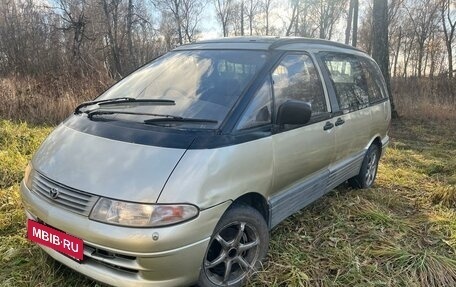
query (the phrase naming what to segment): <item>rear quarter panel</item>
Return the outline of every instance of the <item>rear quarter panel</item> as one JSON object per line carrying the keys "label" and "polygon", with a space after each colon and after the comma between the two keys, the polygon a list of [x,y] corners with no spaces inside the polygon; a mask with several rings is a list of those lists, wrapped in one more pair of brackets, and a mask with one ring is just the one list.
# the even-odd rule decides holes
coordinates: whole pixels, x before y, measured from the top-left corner
{"label": "rear quarter panel", "polygon": [[391,112],[390,101],[388,100],[371,106],[371,116],[372,120],[371,135],[372,140],[379,136],[383,141],[389,137],[387,135],[391,119]]}

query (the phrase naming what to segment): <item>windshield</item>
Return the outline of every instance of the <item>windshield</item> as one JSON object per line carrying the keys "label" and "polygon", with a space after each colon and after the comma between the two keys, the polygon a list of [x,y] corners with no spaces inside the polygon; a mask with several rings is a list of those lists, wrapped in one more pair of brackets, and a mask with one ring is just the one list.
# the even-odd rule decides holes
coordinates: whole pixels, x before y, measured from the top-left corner
{"label": "windshield", "polygon": [[[208,128],[217,128],[223,120],[249,82],[264,64],[266,59],[266,52],[262,51],[230,50],[192,50],[190,51],[174,51],[163,56],[139,69],[106,91],[96,100],[102,100],[126,97],[131,97],[137,99],[159,99],[174,100],[176,105],[146,105],[118,107],[114,106],[109,109],[123,109],[137,113],[160,114],[172,115],[177,117],[213,120],[218,123],[199,123],[199,127]],[[124,115],[114,115],[118,119],[125,119],[137,121],[142,121],[151,117]],[[184,124],[195,126],[195,123],[189,122]]]}

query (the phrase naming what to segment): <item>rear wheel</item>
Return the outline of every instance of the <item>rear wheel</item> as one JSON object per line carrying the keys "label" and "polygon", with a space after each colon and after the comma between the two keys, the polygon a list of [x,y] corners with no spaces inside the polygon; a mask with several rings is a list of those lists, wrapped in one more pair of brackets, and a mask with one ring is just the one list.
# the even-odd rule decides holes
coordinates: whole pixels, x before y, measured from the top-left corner
{"label": "rear wheel", "polygon": [[358,175],[350,179],[349,180],[350,185],[355,188],[368,188],[372,186],[375,180],[377,172],[378,165],[380,154],[380,149],[376,144],[372,144],[367,151],[362,164],[360,171]]}
{"label": "rear wheel", "polygon": [[216,227],[210,241],[203,263],[198,284],[202,287],[216,287],[220,286],[233,287],[242,286],[253,271],[260,267],[260,262],[265,256],[267,252],[269,241],[269,232],[265,221],[261,214],[255,209],[249,206],[239,205],[231,208],[223,215]]}

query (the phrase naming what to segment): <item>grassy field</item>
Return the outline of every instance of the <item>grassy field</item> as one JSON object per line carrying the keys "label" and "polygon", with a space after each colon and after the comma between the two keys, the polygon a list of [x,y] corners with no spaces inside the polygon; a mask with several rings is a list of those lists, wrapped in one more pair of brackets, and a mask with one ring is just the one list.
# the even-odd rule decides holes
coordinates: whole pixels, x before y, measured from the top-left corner
{"label": "grassy field", "polygon": [[[378,177],[374,187],[368,190],[355,190],[342,186],[281,224],[272,231],[271,246],[264,270],[252,279],[251,286],[456,286],[456,123],[421,122],[402,120],[394,123],[391,130],[392,143],[380,165]],[[42,126],[34,127],[0,120],[0,286],[101,286],[57,263],[25,238],[25,217],[21,206],[18,186],[27,162],[51,128]]]}

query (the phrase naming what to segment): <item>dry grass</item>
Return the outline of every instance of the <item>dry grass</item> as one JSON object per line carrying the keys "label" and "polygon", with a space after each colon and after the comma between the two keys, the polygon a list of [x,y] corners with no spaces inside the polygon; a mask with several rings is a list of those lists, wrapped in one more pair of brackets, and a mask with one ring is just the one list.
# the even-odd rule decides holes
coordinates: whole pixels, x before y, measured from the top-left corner
{"label": "dry grass", "polygon": [[57,124],[67,117],[79,103],[95,98],[113,82],[107,78],[98,79],[97,77],[93,78],[82,78],[77,80],[66,77],[56,78],[52,77],[34,78],[15,78],[12,77],[0,79],[0,118],[39,124]]}
{"label": "dry grass", "polygon": [[418,79],[414,78],[404,79],[402,78],[392,79],[392,92],[394,96],[396,107],[399,115],[406,118],[426,120],[439,121],[443,122],[456,119],[456,79],[450,81],[446,78],[435,78],[431,79],[427,78]]}

